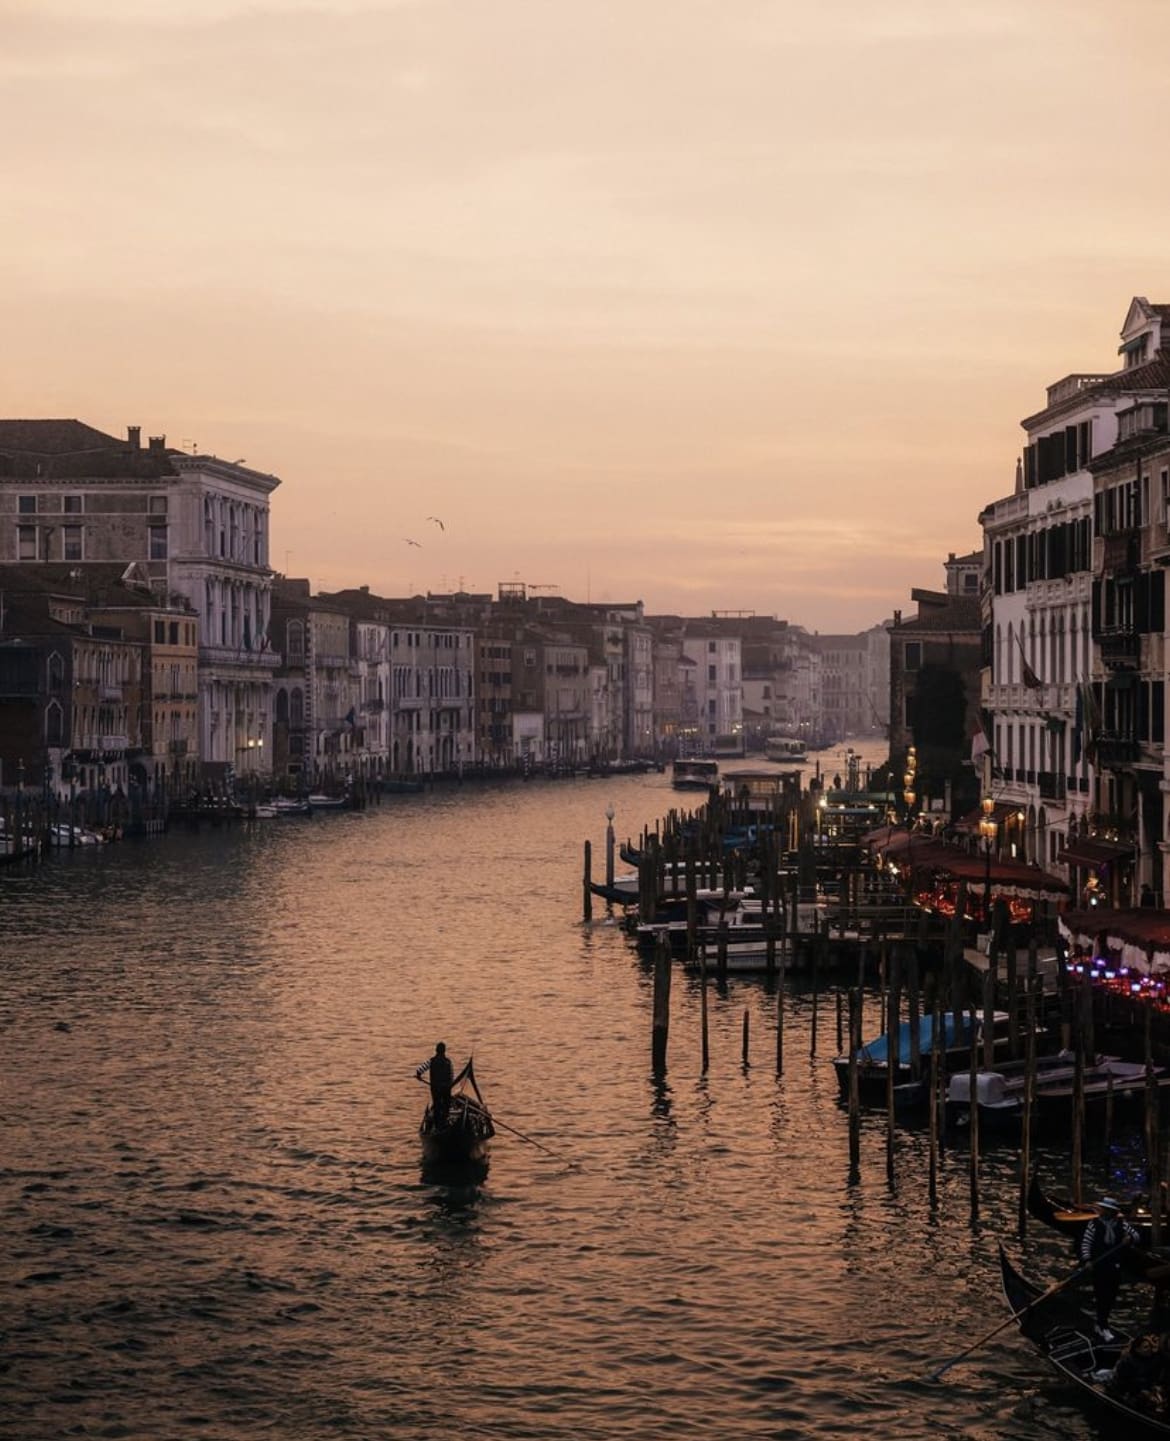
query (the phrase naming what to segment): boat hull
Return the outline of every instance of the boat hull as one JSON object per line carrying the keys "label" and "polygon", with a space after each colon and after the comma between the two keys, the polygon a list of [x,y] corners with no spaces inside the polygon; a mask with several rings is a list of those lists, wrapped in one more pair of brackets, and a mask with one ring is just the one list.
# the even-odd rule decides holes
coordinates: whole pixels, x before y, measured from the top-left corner
{"label": "boat hull", "polygon": [[420,1128],[424,1159],[431,1164],[453,1164],[482,1160],[495,1130],[489,1109],[473,1096],[459,1094],[452,1096],[446,1119],[436,1126],[432,1106],[427,1106]]}

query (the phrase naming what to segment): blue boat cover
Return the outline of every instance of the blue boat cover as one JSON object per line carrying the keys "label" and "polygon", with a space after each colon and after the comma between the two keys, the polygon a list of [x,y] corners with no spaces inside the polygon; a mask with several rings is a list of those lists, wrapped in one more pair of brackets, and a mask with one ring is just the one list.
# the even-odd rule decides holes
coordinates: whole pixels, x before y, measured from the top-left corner
{"label": "blue boat cover", "polygon": [[[942,1016],[942,1045],[944,1050],[958,1044],[967,1042],[970,1034],[970,1016],[966,1013],[945,1012]],[[884,1032],[861,1046],[858,1052],[858,1062],[885,1065],[888,1059],[888,1033]],[[911,1027],[909,1021],[902,1021],[898,1033],[898,1065],[909,1065],[911,1057]],[[933,1041],[933,1016],[925,1015],[919,1021],[919,1048],[921,1056],[929,1056]]]}

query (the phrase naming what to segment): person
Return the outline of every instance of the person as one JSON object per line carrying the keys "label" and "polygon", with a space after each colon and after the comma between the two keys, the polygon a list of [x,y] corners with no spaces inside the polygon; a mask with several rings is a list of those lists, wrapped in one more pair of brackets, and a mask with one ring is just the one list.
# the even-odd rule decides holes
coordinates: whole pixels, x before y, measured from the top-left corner
{"label": "person", "polygon": [[1156,1332],[1147,1331],[1133,1337],[1124,1347],[1112,1372],[1108,1374],[1108,1388],[1111,1394],[1143,1410],[1158,1411],[1164,1407],[1163,1377],[1164,1369],[1164,1337]]}
{"label": "person", "polygon": [[1107,1196],[1097,1203],[1098,1214],[1086,1226],[1079,1243],[1079,1258],[1084,1265],[1091,1265],[1096,1315],[1095,1334],[1098,1340],[1108,1343],[1115,1339],[1108,1325],[1111,1311],[1120,1287],[1121,1277],[1121,1248],[1127,1244],[1140,1244],[1139,1232],[1123,1217],[1121,1203]]}
{"label": "person", "polygon": [[453,1081],[453,1070],[452,1063],[446,1055],[445,1043],[441,1041],[436,1044],[435,1052],[428,1065],[429,1080],[432,1102],[432,1113],[435,1125],[441,1125],[445,1122],[450,1106]]}

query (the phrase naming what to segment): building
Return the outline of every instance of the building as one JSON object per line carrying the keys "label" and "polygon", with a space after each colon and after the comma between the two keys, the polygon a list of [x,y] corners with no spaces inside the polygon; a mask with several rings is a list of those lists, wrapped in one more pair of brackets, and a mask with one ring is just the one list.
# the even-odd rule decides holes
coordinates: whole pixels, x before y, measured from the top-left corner
{"label": "building", "polygon": [[137,426],[122,440],[74,420],[0,420],[0,565],[65,563],[82,573],[99,563],[137,564],[162,603],[170,607],[179,596],[199,619],[199,758],[204,781],[225,783],[241,772],[260,769],[269,732],[273,660],[268,641],[271,574],[268,564],[269,500],[279,480],[235,462],[168,449],[163,436],[151,437],[143,448]]}

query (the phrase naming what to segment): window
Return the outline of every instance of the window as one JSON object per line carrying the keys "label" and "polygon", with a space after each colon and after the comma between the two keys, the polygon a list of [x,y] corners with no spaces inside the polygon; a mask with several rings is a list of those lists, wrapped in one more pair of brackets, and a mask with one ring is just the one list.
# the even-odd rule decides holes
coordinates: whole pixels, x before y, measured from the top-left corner
{"label": "window", "polygon": [[921,666],[921,642],[907,640],[904,644],[904,668],[908,671],[917,671]]}
{"label": "window", "polygon": [[63,511],[67,514],[81,514],[83,510],[83,498],[79,495],[65,495],[63,498]]}
{"label": "window", "polygon": [[159,516],[166,516],[168,507],[167,496],[153,496],[149,497],[148,507],[150,515]]}
{"label": "window", "polygon": [[153,634],[154,644],[158,645],[165,644],[166,638],[166,622],[156,619],[153,624]]}
{"label": "window", "polygon": [[74,561],[83,559],[83,527],[76,525],[68,525],[63,527],[63,559],[67,561]]}
{"label": "window", "polygon": [[717,678],[717,667],[714,665],[708,665],[708,683],[715,683]]}
{"label": "window", "polygon": [[18,514],[35,514],[37,509],[36,496],[22,495],[18,497]]}
{"label": "window", "polygon": [[168,556],[168,533],[166,525],[151,525],[149,529],[149,560],[166,560]]}
{"label": "window", "polygon": [[37,560],[37,531],[35,526],[18,526],[18,560]]}

